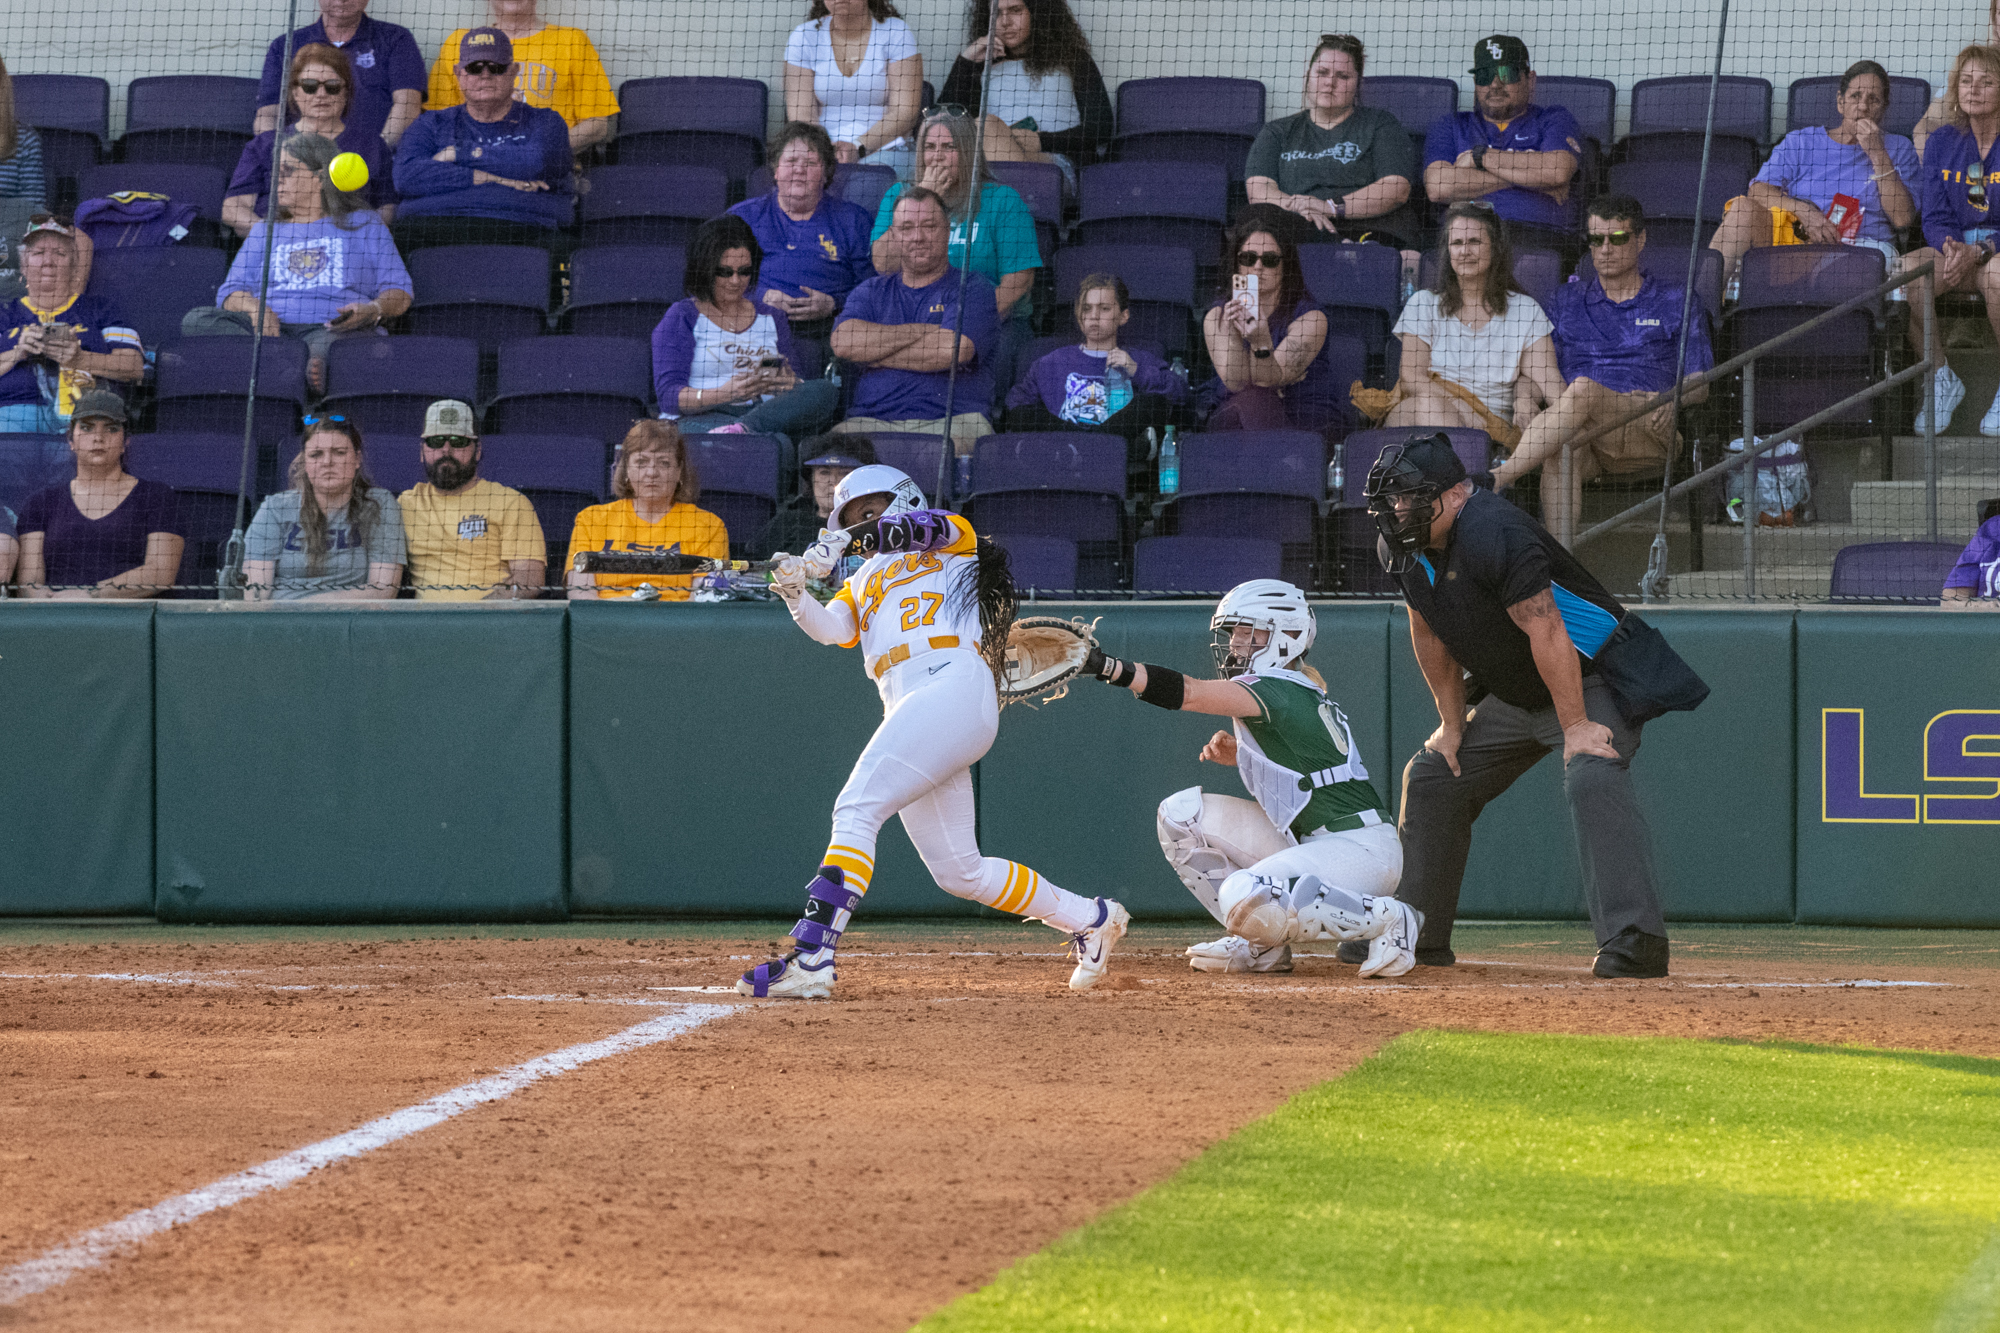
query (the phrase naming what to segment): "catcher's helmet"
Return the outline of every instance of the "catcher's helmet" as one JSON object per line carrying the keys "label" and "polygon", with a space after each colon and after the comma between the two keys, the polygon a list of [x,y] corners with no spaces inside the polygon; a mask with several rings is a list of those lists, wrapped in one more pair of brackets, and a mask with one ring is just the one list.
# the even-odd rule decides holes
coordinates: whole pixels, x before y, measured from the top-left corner
{"label": "catcher's helmet", "polygon": [[848,473],[837,485],[833,502],[832,521],[842,527],[841,516],[846,506],[855,499],[876,494],[889,494],[892,499],[883,514],[890,515],[928,508],[926,498],[911,478],[900,470],[884,464],[868,464]]}
{"label": "catcher's helmet", "polygon": [[[1214,661],[1225,679],[1250,671],[1275,667],[1284,668],[1306,655],[1316,636],[1316,619],[1301,589],[1278,579],[1258,579],[1238,585],[1222,597],[1211,620],[1211,648]],[[1248,626],[1269,631],[1266,645],[1246,651],[1232,651],[1231,642],[1236,626]]]}
{"label": "catcher's helmet", "polygon": [[1427,546],[1440,494],[1468,476],[1447,435],[1441,432],[1427,436],[1415,436],[1384,450],[1368,473],[1364,492],[1369,511],[1390,553],[1406,558]]}

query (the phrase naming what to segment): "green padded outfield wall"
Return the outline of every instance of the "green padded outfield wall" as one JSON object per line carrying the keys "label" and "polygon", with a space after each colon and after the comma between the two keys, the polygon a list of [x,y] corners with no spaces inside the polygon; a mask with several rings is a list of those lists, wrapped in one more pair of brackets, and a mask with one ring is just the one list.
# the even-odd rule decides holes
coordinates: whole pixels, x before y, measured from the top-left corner
{"label": "green padded outfield wall", "polygon": [[564,916],[564,743],[565,607],[554,602],[492,608],[402,602],[360,609],[328,605],[161,604],[155,617],[158,794],[157,913],[169,921],[268,922],[555,920]]}
{"label": "green padded outfield wall", "polygon": [[2000,617],[1976,613],[1828,608],[1799,611],[1797,706],[1799,769],[1796,812],[1798,844],[1798,920],[1810,923],[1993,927],[2000,924]]}
{"label": "green padded outfield wall", "polygon": [[149,914],[153,909],[153,607],[152,603],[58,603],[15,601],[0,608],[0,753],[7,755],[0,820],[0,915]]}

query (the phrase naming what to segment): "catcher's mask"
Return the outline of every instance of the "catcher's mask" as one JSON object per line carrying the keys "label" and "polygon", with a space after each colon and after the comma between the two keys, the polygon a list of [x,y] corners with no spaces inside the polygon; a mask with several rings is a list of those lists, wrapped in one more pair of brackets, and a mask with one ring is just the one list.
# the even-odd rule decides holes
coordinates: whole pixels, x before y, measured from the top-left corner
{"label": "catcher's mask", "polygon": [[885,516],[924,509],[928,507],[925,497],[914,481],[899,469],[884,464],[871,464],[857,468],[842,478],[836,488],[831,516],[835,525],[844,526],[843,513],[852,501],[875,494],[887,494],[892,498],[883,512]]}
{"label": "catcher's mask", "polygon": [[1436,517],[1438,496],[1468,475],[1451,445],[1450,437],[1442,432],[1428,436],[1417,436],[1385,449],[1368,472],[1364,492],[1368,509],[1390,553],[1405,560],[1429,544],[1431,526]]}
{"label": "catcher's mask", "polygon": [[[1225,680],[1252,671],[1276,667],[1285,668],[1308,653],[1316,636],[1316,620],[1302,590],[1280,579],[1259,579],[1240,584],[1222,597],[1211,620],[1211,651],[1218,670]],[[1239,625],[1268,632],[1264,645],[1232,646]]]}

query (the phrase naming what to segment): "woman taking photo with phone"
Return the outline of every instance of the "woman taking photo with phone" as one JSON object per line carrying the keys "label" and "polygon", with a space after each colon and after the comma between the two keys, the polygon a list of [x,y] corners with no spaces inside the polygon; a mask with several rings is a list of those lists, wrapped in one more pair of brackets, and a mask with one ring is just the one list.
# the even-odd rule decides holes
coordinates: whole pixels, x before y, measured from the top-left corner
{"label": "woman taking photo with phone", "polygon": [[1336,383],[1327,355],[1328,319],[1322,307],[1306,291],[1293,243],[1282,236],[1284,214],[1273,206],[1251,206],[1225,236],[1221,267],[1233,275],[1231,296],[1214,304],[1204,317],[1203,334],[1225,398],[1206,424],[1210,432],[1296,428],[1322,431],[1345,424],[1344,388]]}

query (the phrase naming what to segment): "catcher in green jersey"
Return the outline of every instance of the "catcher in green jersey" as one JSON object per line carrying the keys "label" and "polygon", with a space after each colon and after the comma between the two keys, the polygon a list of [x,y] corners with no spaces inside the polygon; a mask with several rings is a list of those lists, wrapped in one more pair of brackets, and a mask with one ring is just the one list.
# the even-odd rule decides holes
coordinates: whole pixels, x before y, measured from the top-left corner
{"label": "catcher in green jersey", "polygon": [[1305,657],[1317,633],[1314,615],[1301,590],[1278,579],[1243,583],[1221,598],[1211,622],[1211,648],[1221,679],[1195,679],[1163,666],[1123,662],[1093,649],[1084,671],[1157,706],[1232,718],[1234,732],[1217,732],[1200,753],[1204,761],[1235,766],[1253,800],[1210,794],[1195,786],[1169,796],[1158,808],[1158,831],[1163,852],[1187,888],[1231,934],[1186,951],[1199,970],[1289,972],[1292,943],[1316,940],[1369,941],[1361,976],[1396,977],[1411,970],[1421,915],[1394,897],[1403,866],[1399,835],[1357,751],[1347,719]]}

